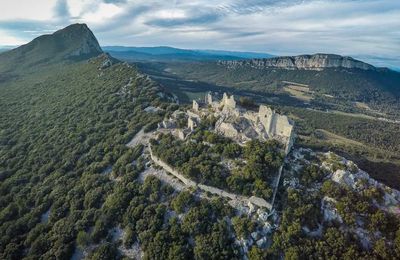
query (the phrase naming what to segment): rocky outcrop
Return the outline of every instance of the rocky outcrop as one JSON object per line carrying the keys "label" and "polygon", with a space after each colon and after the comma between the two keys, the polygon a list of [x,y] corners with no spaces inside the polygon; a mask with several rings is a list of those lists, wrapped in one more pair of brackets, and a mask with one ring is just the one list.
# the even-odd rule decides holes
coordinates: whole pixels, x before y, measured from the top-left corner
{"label": "rocky outcrop", "polygon": [[316,54],[312,55],[288,56],[277,57],[265,59],[257,59],[237,61],[219,61],[218,64],[226,66],[229,68],[246,67],[250,67],[259,69],[276,68],[292,70],[322,70],[326,68],[343,68],[350,69],[373,70],[377,70],[374,66],[352,58],[347,56],[343,56],[331,54]]}
{"label": "rocky outcrop", "polygon": [[75,44],[75,48],[66,56],[72,57],[76,56],[89,55],[95,56],[103,52],[96,38],[93,33],[86,24],[74,24],[65,28],[54,33],[54,37],[58,37],[65,42],[74,41],[76,45]]}

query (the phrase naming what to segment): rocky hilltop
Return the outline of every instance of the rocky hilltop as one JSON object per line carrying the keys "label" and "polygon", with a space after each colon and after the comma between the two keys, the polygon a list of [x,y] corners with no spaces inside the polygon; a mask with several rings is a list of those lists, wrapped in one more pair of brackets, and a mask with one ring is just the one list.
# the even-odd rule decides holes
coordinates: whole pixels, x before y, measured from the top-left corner
{"label": "rocky hilltop", "polygon": [[96,38],[92,32],[87,26],[86,24],[74,24],[65,28],[54,33],[53,36],[58,38],[63,41],[67,43],[72,43],[76,40],[74,48],[69,54],[70,56],[93,55],[95,56],[103,52]]}
{"label": "rocky hilltop", "polygon": [[255,68],[261,69],[270,68],[279,68],[291,70],[322,70],[326,68],[345,68],[350,69],[373,70],[377,70],[374,66],[352,58],[347,56],[343,56],[331,54],[316,54],[312,55],[286,56],[263,59],[258,59],[235,61],[219,61],[219,64],[227,66],[231,68],[235,68],[245,66],[249,66]]}
{"label": "rocky hilltop", "polygon": [[40,36],[28,43],[12,50],[0,54],[0,59],[2,62],[0,65],[0,71],[4,71],[10,70],[14,71],[16,67],[22,69],[32,68],[33,66],[53,64],[62,61],[64,62],[84,60],[93,57],[97,56],[103,52],[95,36],[86,24],[73,24],[65,28],[57,31],[52,34]]}

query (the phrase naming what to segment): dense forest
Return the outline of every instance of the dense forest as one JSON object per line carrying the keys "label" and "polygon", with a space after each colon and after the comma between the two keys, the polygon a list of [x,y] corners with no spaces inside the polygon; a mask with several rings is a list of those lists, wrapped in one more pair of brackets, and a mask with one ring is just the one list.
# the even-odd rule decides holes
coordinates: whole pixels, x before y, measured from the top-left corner
{"label": "dense forest", "polygon": [[[116,190],[116,185],[102,173],[110,165],[118,165],[112,171],[119,174],[128,173],[134,170],[127,167],[138,154],[126,149],[125,144],[144,125],[160,119],[161,115],[143,113],[143,107],[150,104],[161,105],[157,94],[160,90],[154,83],[141,76],[133,69],[120,63],[102,71],[98,70],[104,60],[104,56],[90,61],[65,66],[60,69],[41,70],[34,74],[25,76],[21,75],[19,79],[1,86],[2,92],[0,104],[1,129],[0,136],[0,190],[1,196],[0,209],[1,238],[0,249],[3,259],[19,259],[25,255],[33,259],[39,256],[57,256],[65,259],[72,255],[76,234],[102,218],[101,208],[106,198]],[[121,93],[121,89],[130,79],[134,79],[130,93]],[[50,215],[47,223],[41,223],[41,217],[48,209]],[[136,97],[136,102],[132,102],[132,97]]]}

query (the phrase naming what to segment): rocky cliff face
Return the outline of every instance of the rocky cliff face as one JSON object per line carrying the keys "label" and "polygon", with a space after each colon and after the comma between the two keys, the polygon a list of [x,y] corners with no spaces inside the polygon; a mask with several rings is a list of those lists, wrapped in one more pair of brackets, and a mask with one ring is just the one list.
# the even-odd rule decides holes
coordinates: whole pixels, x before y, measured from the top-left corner
{"label": "rocky cliff face", "polygon": [[86,24],[73,24],[63,29],[58,31],[53,34],[55,38],[57,38],[65,43],[70,43],[75,47],[70,50],[69,56],[74,57],[72,56],[91,55],[97,55],[103,52],[96,38],[92,32],[87,26]]}
{"label": "rocky cliff face", "polygon": [[257,59],[237,61],[220,61],[219,64],[227,66],[230,68],[234,68],[238,67],[247,66],[254,68],[262,69],[269,68],[279,68],[291,70],[322,70],[326,68],[345,68],[350,69],[373,70],[377,70],[374,66],[354,59],[350,57],[343,56],[330,54],[317,54],[313,55],[287,56],[264,59]]}

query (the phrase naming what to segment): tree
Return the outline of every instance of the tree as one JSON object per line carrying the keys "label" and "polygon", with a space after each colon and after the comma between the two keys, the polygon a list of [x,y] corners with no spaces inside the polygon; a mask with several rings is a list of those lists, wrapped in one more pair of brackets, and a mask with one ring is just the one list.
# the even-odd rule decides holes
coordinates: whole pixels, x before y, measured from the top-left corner
{"label": "tree", "polygon": [[400,258],[400,228],[398,228],[398,230],[396,232],[394,242],[394,250],[397,258]]}
{"label": "tree", "polygon": [[254,183],[254,191],[255,195],[261,197],[265,199],[269,199],[272,195],[273,191],[272,190],[265,181],[260,180],[262,179],[256,179]]}
{"label": "tree", "polygon": [[190,207],[191,204],[193,199],[191,193],[188,191],[182,191],[172,200],[171,205],[175,212],[176,211],[178,213],[182,213],[184,212],[186,208]]}
{"label": "tree", "polygon": [[375,213],[371,215],[369,219],[370,221],[368,226],[371,231],[385,230],[388,222],[387,221],[385,213],[381,210],[379,208]]}
{"label": "tree", "polygon": [[246,239],[250,234],[255,227],[255,224],[250,220],[246,217],[241,217],[237,216],[232,218],[232,223],[237,237]]}
{"label": "tree", "polygon": [[384,238],[378,239],[375,243],[373,250],[376,256],[377,256],[383,259],[389,259],[389,254],[390,256],[389,250],[387,246]]}
{"label": "tree", "polygon": [[252,260],[262,260],[266,258],[265,253],[262,249],[261,249],[256,246],[252,246],[248,254],[249,259]]}
{"label": "tree", "polygon": [[76,241],[79,248],[83,250],[90,244],[91,238],[90,240],[90,235],[84,231],[79,231],[77,237]]}
{"label": "tree", "polygon": [[93,260],[115,260],[120,259],[119,253],[117,248],[114,244],[108,243],[104,243],[97,247],[88,257],[88,259]]}
{"label": "tree", "polygon": [[229,144],[224,145],[223,156],[234,159],[239,157],[241,153],[241,148],[238,144],[234,143],[227,143]]}
{"label": "tree", "polygon": [[135,237],[135,233],[133,229],[129,224],[124,230],[125,232],[123,239],[123,243],[125,247],[129,247],[134,243]]}
{"label": "tree", "polygon": [[293,246],[288,248],[287,248],[284,253],[285,257],[285,259],[290,260],[298,260],[300,258],[300,254],[299,249],[298,247]]}
{"label": "tree", "polygon": [[170,246],[168,254],[168,259],[173,260],[184,260],[189,258],[192,252],[185,246],[181,243],[175,243]]}

